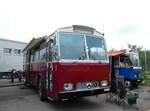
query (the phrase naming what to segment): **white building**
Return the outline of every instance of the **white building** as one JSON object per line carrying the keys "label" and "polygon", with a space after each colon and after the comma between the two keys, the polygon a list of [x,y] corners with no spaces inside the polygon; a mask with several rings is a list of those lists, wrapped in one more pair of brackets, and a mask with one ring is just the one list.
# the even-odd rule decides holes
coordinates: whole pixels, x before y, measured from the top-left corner
{"label": "white building", "polygon": [[7,72],[11,70],[11,69],[22,70],[23,70],[23,55],[22,50],[26,47],[27,43],[16,41],[4,39],[0,39],[0,73]]}

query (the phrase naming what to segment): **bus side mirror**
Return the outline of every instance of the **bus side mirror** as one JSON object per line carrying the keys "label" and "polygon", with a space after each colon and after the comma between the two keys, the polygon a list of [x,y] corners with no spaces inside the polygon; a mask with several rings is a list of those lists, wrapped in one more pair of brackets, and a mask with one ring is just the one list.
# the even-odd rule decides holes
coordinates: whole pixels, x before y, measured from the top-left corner
{"label": "bus side mirror", "polygon": [[55,41],[52,39],[49,40],[51,44],[52,43]]}

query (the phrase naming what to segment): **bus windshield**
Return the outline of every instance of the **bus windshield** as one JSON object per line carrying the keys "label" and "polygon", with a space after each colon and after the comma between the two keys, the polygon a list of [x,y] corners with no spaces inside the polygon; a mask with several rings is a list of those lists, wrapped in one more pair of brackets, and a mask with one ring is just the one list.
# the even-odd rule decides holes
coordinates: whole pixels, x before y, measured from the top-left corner
{"label": "bus windshield", "polygon": [[101,37],[94,36],[90,36],[82,34],[72,33],[66,33],[60,32],[59,37],[60,55],[60,59],[78,60],[107,60],[106,50],[105,45],[104,39]]}

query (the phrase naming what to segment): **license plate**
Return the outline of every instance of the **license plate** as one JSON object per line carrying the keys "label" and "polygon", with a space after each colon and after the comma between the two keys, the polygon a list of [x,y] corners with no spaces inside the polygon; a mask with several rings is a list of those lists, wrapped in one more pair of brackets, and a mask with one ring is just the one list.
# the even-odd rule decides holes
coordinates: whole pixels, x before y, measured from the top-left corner
{"label": "license plate", "polygon": [[105,90],[104,88],[104,93],[106,91],[110,91],[110,88],[106,88]]}

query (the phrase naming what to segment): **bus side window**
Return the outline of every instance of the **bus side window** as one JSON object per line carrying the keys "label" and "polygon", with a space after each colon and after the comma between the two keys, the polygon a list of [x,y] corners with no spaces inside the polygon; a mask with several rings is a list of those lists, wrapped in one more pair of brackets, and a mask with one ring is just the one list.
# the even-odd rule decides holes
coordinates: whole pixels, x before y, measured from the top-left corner
{"label": "bus side window", "polygon": [[40,52],[39,56],[40,54],[39,58],[40,62],[46,62],[47,58],[47,42],[42,42],[44,43],[40,44],[40,49],[39,54]]}
{"label": "bus side window", "polygon": [[45,63],[46,59],[46,48],[44,48],[40,50],[40,61],[44,61]]}
{"label": "bus side window", "polygon": [[54,55],[55,51],[55,47],[54,49],[55,45],[53,42],[50,42],[49,45],[49,59],[50,61],[54,61],[55,59],[55,53]]}
{"label": "bus side window", "polygon": [[39,60],[39,51],[37,50],[33,50],[31,53],[31,63],[36,62],[40,61]]}
{"label": "bus side window", "polygon": [[35,60],[35,51],[32,50],[31,53],[31,62],[32,64]]}

